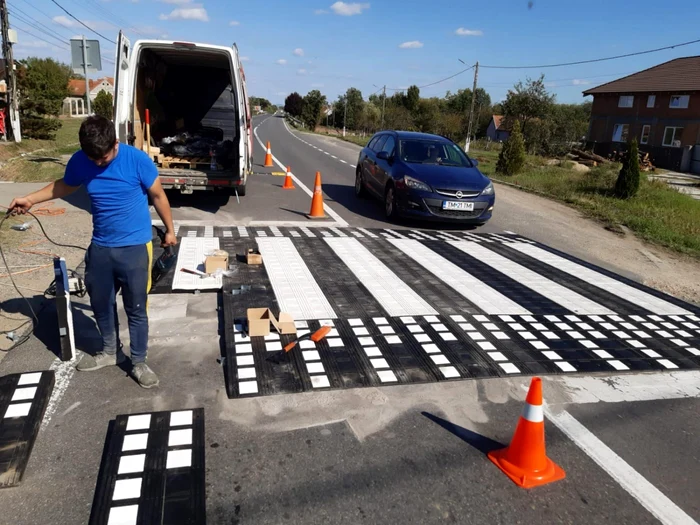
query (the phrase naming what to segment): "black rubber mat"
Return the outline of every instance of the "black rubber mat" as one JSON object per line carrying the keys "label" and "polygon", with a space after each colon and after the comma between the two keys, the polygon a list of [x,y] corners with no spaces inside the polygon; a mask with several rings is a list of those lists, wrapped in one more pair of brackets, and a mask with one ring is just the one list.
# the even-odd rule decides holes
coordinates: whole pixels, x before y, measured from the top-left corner
{"label": "black rubber mat", "polygon": [[53,371],[42,371],[8,375],[0,378],[0,488],[13,487],[21,483],[53,389],[55,378]]}
{"label": "black rubber mat", "polygon": [[205,449],[204,410],[200,408],[169,412],[157,412],[144,414],[120,415],[110,424],[95,492],[90,521],[90,525],[105,525],[111,522],[130,523],[141,525],[160,524],[206,524],[205,499]]}

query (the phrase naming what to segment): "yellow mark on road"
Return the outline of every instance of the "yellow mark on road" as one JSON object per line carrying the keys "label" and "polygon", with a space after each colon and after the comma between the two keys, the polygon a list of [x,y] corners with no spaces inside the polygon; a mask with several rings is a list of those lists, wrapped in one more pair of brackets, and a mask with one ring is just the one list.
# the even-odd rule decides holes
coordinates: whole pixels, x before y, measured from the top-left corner
{"label": "yellow mark on road", "polygon": [[287,174],[284,172],[272,172],[271,175],[276,176],[284,176]]}

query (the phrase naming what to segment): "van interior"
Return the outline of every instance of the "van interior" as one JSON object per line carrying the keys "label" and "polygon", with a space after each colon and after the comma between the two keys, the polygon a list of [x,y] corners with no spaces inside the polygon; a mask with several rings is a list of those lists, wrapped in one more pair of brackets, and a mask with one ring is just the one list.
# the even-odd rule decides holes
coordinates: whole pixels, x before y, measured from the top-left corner
{"label": "van interior", "polygon": [[240,143],[240,130],[233,76],[231,70],[230,58],[227,54],[210,50],[186,49],[169,45],[142,49],[139,56],[134,103],[133,134],[135,147],[146,150],[146,126],[145,109],[150,111],[150,136],[151,156],[159,165],[182,160],[184,164],[197,162],[204,166],[210,165],[211,156],[215,155],[218,169],[239,171],[240,156],[235,145]]}

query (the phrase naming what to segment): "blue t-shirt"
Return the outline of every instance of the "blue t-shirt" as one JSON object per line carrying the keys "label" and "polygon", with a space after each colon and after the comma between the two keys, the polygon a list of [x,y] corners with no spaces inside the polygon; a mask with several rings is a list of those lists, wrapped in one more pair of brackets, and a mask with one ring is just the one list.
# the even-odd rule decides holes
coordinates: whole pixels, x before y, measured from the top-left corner
{"label": "blue t-shirt", "polygon": [[126,144],[119,144],[118,154],[114,160],[106,166],[100,167],[90,160],[82,150],[75,153],[67,164],[63,181],[70,186],[85,186],[90,197],[93,222],[93,233],[92,242],[102,247],[121,247],[145,244],[152,240],[151,220],[147,197],[147,192],[158,176],[157,168],[146,153]]}

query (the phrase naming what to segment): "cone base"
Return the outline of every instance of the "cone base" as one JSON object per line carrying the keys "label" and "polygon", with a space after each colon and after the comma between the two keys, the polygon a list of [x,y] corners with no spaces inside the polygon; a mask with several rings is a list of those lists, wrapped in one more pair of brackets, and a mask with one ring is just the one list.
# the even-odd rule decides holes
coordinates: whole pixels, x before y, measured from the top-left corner
{"label": "cone base", "polygon": [[264,167],[274,167],[274,164],[270,162],[271,163],[264,163]]}
{"label": "cone base", "polygon": [[548,458],[546,458],[546,466],[542,471],[528,472],[510,462],[507,458],[507,447],[499,450],[488,452],[488,458],[517,485],[523,488],[532,488],[538,486],[561,480],[565,478],[565,472],[556,464]]}
{"label": "cone base", "polygon": [[330,218],[326,215],[312,215],[308,214],[305,216],[309,219],[317,219],[315,220],[322,219],[326,219]]}

